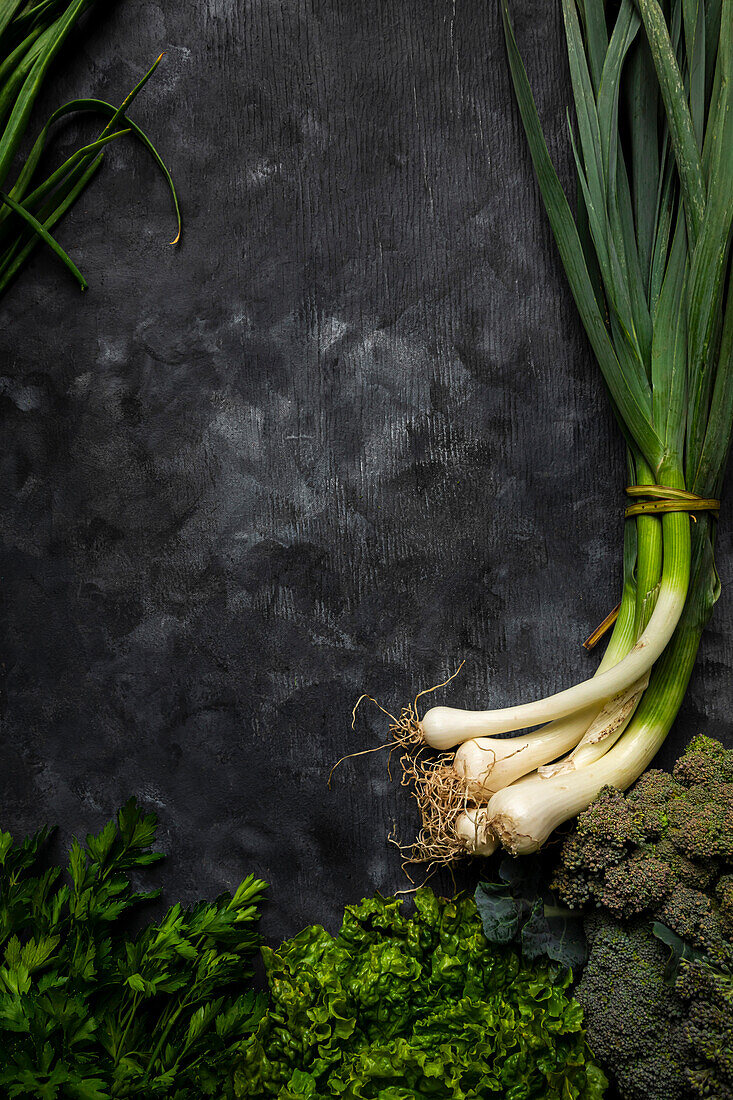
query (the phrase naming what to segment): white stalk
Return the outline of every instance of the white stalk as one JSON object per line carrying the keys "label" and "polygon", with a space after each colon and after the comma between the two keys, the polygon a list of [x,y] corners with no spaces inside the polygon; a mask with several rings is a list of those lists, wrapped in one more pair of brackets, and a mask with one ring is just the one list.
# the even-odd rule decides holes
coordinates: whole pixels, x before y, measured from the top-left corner
{"label": "white stalk", "polygon": [[549,778],[554,775],[567,773],[588,765],[601,758],[626,730],[649,682],[649,673],[630,688],[604,705],[581,739],[567,757],[554,763],[538,767],[539,774],[544,778]]}
{"label": "white stalk", "polygon": [[466,741],[455,752],[454,767],[459,775],[466,780],[469,794],[475,797],[487,797],[537,768],[576,747],[597,713],[597,707],[591,707],[545,726],[540,730],[522,737],[502,738],[479,738]]}
{"label": "white stalk", "polygon": [[[681,558],[687,557],[687,571],[678,572],[675,560],[665,572],[656,606],[646,628],[627,656],[611,668],[570,688],[543,699],[499,710],[469,711],[440,706],[430,709],[420,721],[425,742],[435,749],[444,751],[473,738],[490,736],[538,725],[605,702],[625,690],[646,675],[667,646],[681,614],[686,597],[689,565],[689,524],[681,537]],[[673,552],[669,555],[674,559],[677,555]]]}
{"label": "white stalk", "polygon": [[463,840],[467,849],[471,854],[481,856],[491,856],[499,845],[499,841],[487,823],[484,808],[467,810],[456,819],[455,830],[457,836]]}
{"label": "white stalk", "polygon": [[[536,773],[494,794],[477,824],[494,832],[505,847],[515,854],[531,853],[539,849],[555,828],[584,810],[605,785],[624,790],[633,783],[652,760],[665,738],[679,710],[694,664],[707,609],[699,590],[693,588],[693,598],[688,615],[655,669],[649,685],[625,733],[600,759],[568,774],[557,774],[547,779]],[[689,528],[685,526],[688,536],[687,544],[680,547],[689,550]],[[667,520],[681,518],[673,514]]]}
{"label": "white stalk", "polygon": [[536,773],[492,796],[487,806],[479,811],[476,828],[496,835],[504,846],[515,855],[532,853],[538,850],[557,827],[586,808],[605,786],[612,786],[625,791],[650,763],[667,733],[670,722],[657,716],[648,721],[636,722],[601,759],[571,773],[545,778]]}

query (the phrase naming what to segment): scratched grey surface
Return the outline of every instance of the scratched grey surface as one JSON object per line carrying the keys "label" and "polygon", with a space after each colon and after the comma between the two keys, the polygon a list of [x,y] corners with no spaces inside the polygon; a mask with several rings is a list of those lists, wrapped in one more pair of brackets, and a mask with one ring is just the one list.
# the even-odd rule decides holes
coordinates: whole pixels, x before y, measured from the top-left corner
{"label": "scratched grey surface", "polygon": [[[405,793],[387,778],[383,753],[345,763],[328,792],[327,769],[341,754],[375,745],[385,732],[379,712],[365,708],[352,734],[350,708],[364,690],[392,710],[466,661],[462,674],[439,698],[458,705],[499,705],[568,685],[596,667],[579,642],[616,602],[620,563],[623,452],[551,243],[511,97],[495,5],[479,0],[375,2],[308,0],[184,5],[126,0],[92,21],[44,106],[75,93],[120,98],[163,48],[168,56],[134,113],[159,140],[178,177],[187,223],[181,248],[167,247],[173,224],[168,196],[151,163],[135,148],[113,149],[102,174],[59,232],[93,284],[84,299],[50,257],[40,255],[2,306],[4,686],[0,825],[19,834],[47,820],[60,822],[62,839],[97,827],[132,793],[161,814],[167,896],[211,896],[253,870],[273,884],[264,930],[274,940],[316,920],[335,928],[344,903],[406,885],[387,833],[409,839],[416,823]],[[665,765],[697,730],[732,738],[733,602],[730,505],[725,506],[718,554],[724,589],[682,713],[661,759]],[[515,0],[517,31],[561,173],[570,179],[565,117],[568,93],[558,6]],[[81,136],[73,126],[59,136],[58,154]]]}

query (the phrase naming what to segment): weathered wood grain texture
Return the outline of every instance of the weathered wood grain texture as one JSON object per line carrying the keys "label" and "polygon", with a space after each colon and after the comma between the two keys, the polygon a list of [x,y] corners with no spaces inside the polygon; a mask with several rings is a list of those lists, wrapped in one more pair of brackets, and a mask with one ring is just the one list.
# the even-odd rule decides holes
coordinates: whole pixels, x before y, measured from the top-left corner
{"label": "weathered wood grain texture", "polygon": [[[204,4],[122,0],[95,17],[44,106],[78,93],[120,98],[163,48],[168,57],[134,112],[157,138],[179,180],[187,225],[180,249],[167,247],[174,226],[168,198],[152,164],[136,148],[111,149],[106,169],[59,233],[92,282],[84,298],[52,259],[41,254],[5,302],[2,322],[4,699],[0,822],[18,834],[48,819],[62,823],[62,837],[96,828],[132,792],[160,813],[169,859],[165,883],[185,898],[214,894],[253,869],[274,885],[265,931],[274,939],[316,919],[334,926],[345,902],[406,885],[387,833],[409,840],[416,824],[405,792],[389,780],[380,753],[343,764],[328,792],[327,770],[340,755],[375,744],[385,731],[380,713],[364,708],[355,734],[349,729],[352,704],[366,690],[392,710],[467,661],[444,701],[464,705],[509,704],[525,693],[559,690],[596,667],[579,643],[618,599],[624,454],[548,232],[510,91],[496,6],[483,0],[246,0],[209,0]],[[660,759],[668,764],[690,735],[701,730],[730,740],[733,625],[730,504],[722,512],[719,563],[725,587],[681,716]],[[565,116],[569,96],[558,5],[514,0],[517,33],[561,174],[571,178]],[[70,127],[59,138],[59,152],[80,136]]]}

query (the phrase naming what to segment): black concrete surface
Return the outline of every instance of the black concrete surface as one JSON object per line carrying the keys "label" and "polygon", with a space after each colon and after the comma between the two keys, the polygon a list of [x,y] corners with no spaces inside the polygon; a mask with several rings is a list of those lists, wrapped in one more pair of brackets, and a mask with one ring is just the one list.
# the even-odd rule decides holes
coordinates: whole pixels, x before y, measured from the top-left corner
{"label": "black concrete surface", "polygon": [[[377,744],[386,728],[378,710],[364,708],[352,733],[351,706],[365,690],[392,711],[466,661],[462,674],[438,698],[457,705],[500,705],[567,686],[597,666],[580,642],[615,603],[619,591],[624,473],[623,448],[552,244],[511,95],[496,5],[477,0],[246,0],[189,4],[125,0],[95,15],[66,57],[36,116],[74,94],[122,97],[162,49],[167,58],[133,113],[158,141],[178,179],[186,224],[181,247],[168,247],[174,224],[168,194],[150,159],[130,144],[111,148],[103,172],[58,232],[92,284],[84,297],[52,257],[40,253],[2,304],[3,713],[0,824],[18,835],[48,820],[61,824],[61,840],[99,827],[131,793],[159,814],[169,859],[161,872],[168,898],[212,896],[253,870],[273,884],[264,930],[273,941],[317,920],[335,928],[345,902],[406,886],[389,832],[409,840],[416,822],[405,791],[387,777],[383,753],[347,762],[326,789],[328,769],[344,753]],[[701,730],[732,741],[733,634],[731,508],[722,512],[718,560],[724,587],[683,710],[659,761],[667,766],[691,735]],[[561,175],[571,179],[565,114],[569,96],[559,6],[514,0],[517,32]],[[59,135],[56,157],[91,132],[72,124]]]}

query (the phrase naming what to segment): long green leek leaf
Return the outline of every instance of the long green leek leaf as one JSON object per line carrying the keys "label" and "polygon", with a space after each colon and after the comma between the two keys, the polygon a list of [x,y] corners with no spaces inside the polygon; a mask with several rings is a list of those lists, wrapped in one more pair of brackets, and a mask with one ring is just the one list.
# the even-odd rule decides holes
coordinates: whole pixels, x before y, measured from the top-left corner
{"label": "long green leek leaf", "polygon": [[584,325],[616,405],[637,444],[653,468],[657,466],[663,455],[661,440],[650,423],[651,403],[650,394],[636,378],[623,371],[610,340],[594,294],[573,216],[549,155],[542,133],[536,108],[509,20],[507,0],[502,0],[502,11],[510,66],[518,103],[543,198],[573,294]]}
{"label": "long green leek leaf", "polygon": [[[97,0],[0,0],[0,186],[9,201],[0,202],[0,294],[8,287],[39,242],[45,241],[53,248],[51,230],[80,195],[99,167],[104,146],[123,133],[132,133],[150,153],[164,175],[172,194],[177,220],[177,242],[181,234],[180,204],[170,172],[147,134],[125,114],[160,62],[160,57],[119,107],[92,98],[76,99],[53,112],[28,154],[18,166],[18,153],[27,131],[38,96],[62,48],[86,11],[96,5]],[[79,110],[101,116],[105,121],[103,131],[68,158],[43,179],[38,179],[38,171],[55,123],[65,116]],[[15,170],[14,182],[5,184]]]}
{"label": "long green leek leaf", "polygon": [[39,221],[20,204],[16,202],[0,190],[0,201],[6,204],[29,225],[35,234],[50,247],[53,252],[58,256],[78,281],[82,290],[88,289],[88,284],[76,265],[64,250]]}

